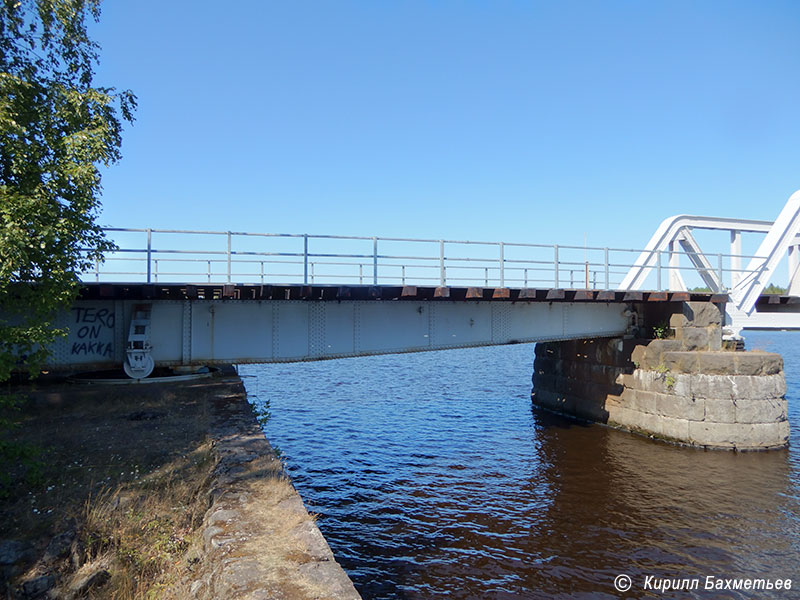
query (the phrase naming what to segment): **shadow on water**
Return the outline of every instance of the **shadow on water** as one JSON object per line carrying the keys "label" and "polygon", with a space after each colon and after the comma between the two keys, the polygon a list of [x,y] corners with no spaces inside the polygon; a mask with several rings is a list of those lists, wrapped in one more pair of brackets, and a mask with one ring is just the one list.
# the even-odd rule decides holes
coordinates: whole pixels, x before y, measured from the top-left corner
{"label": "shadow on water", "polygon": [[[672,446],[530,408],[531,345],[247,368],[246,385],[257,402],[269,401],[272,415],[264,430],[283,450],[292,479],[311,510],[320,514],[319,526],[364,598],[614,598],[613,577],[623,572],[634,578],[633,598],[649,595],[640,588],[645,577],[791,577],[800,563],[800,511],[797,450],[737,454]],[[794,439],[800,439],[793,399],[789,397]]]}

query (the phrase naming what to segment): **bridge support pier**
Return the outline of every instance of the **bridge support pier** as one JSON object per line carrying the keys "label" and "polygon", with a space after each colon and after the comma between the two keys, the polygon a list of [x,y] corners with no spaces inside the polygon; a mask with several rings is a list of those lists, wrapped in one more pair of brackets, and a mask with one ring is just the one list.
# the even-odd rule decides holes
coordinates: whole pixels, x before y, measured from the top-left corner
{"label": "bridge support pier", "polygon": [[709,303],[671,302],[634,305],[643,331],[669,334],[665,339],[641,338],[601,338],[537,344],[534,366],[532,401],[540,407],[602,423],[657,439],[700,447],[743,450],[782,448],[788,444],[789,428],[782,359],[776,353],[723,350],[721,328],[724,306]]}

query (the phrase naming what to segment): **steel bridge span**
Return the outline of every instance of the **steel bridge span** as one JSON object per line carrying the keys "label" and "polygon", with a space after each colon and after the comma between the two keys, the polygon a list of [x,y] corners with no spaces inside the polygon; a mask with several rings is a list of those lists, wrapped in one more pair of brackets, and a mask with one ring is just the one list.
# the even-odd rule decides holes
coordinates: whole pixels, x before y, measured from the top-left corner
{"label": "steel bridge span", "polygon": [[[791,196],[775,222],[684,216],[665,219],[644,250],[442,240],[238,233],[234,232],[108,229],[120,248],[84,277],[85,287],[81,298],[58,325],[69,328],[69,336],[54,344],[50,369],[100,368],[123,365],[130,376],[145,377],[157,365],[169,366],[223,363],[284,362],[489,345],[625,335],[631,332],[643,307],[661,302],[706,301],[725,305],[726,335],[735,337],[745,328],[800,328],[800,190]],[[761,295],[780,263],[789,265],[788,295]],[[702,249],[694,232],[723,232],[730,246],[714,252]],[[753,255],[742,254],[742,233],[765,236]],[[692,277],[705,285],[710,294],[686,291]],[[114,236],[146,236],[138,242]],[[221,249],[208,241],[223,240]],[[341,245],[360,244],[355,251]]]}
{"label": "steel bridge span", "polygon": [[[54,345],[51,369],[98,369],[124,365],[132,376],[150,372],[154,365],[169,366],[226,363],[288,362],[541,341],[624,335],[631,325],[631,300],[660,301],[671,299],[669,293],[597,292],[582,290],[420,287],[416,286],[187,285],[86,284],[80,299],[58,325],[69,328],[69,335]],[[710,294],[692,296],[711,300]]]}

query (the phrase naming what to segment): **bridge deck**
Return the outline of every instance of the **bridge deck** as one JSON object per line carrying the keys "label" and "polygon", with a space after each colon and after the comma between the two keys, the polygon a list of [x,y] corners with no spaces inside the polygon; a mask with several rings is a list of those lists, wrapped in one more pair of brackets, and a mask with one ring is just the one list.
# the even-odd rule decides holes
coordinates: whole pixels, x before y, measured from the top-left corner
{"label": "bridge deck", "polygon": [[[321,285],[273,284],[269,285],[247,284],[150,284],[128,283],[83,283],[80,300],[266,300],[349,301],[387,300],[414,301],[445,300],[551,302],[613,302],[618,303],[646,301],[691,301],[723,303],[728,301],[728,295],[701,292],[629,291],[546,288],[450,287],[371,285]],[[769,304],[776,303],[770,298]]]}

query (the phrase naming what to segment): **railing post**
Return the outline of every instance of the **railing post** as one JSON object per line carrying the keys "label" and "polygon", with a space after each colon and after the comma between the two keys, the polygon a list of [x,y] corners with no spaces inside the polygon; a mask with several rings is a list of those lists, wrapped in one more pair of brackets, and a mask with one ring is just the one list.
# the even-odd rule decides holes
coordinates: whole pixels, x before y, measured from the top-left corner
{"label": "railing post", "polygon": [[405,265],[401,265],[401,281],[404,286],[405,284]]}
{"label": "railing post", "polygon": [[310,263],[310,275],[311,283],[313,284],[315,279],[314,270],[314,262]]}
{"label": "railing post", "polygon": [[260,274],[261,284],[265,283],[264,282],[264,261],[261,261],[260,264]]}
{"label": "railing post", "polygon": [[609,254],[609,250],[606,246],[604,249],[605,259],[604,257],[605,279],[605,288],[606,290],[610,289],[610,285]]}
{"label": "railing post", "polygon": [[152,250],[151,245],[151,230],[149,227],[147,230],[147,276],[146,280],[149,284],[151,281],[151,254]]}
{"label": "railing post", "polygon": [[158,259],[154,260],[154,280],[157,284],[158,281]]}
{"label": "railing post", "polygon": [[485,267],[485,287],[488,287],[489,285],[488,281],[489,281],[488,275],[488,271],[489,271],[488,267]]}
{"label": "railing post", "polygon": [[440,240],[440,284],[443,288],[446,284],[445,261],[444,244],[444,240]]}
{"label": "railing post", "polygon": [[528,270],[526,267],[524,270],[524,287],[527,288],[528,284]]}
{"label": "railing post", "polygon": [[232,235],[229,230],[227,233],[227,283],[232,283],[232,278],[231,261],[232,257],[231,246],[231,239]]}
{"label": "railing post", "polygon": [[308,234],[304,234],[304,284],[308,284]]}
{"label": "railing post", "polygon": [[373,237],[373,285],[378,285],[378,241],[377,237]]}
{"label": "railing post", "polygon": [[661,275],[662,275],[661,270],[661,251],[656,249],[657,269],[657,291],[661,291],[662,285],[661,280],[662,282]]}
{"label": "railing post", "polygon": [[726,288],[723,279],[723,257],[721,253],[718,253],[718,272],[720,287],[720,291],[724,291]]}
{"label": "railing post", "polygon": [[554,288],[557,289],[559,288],[559,249],[558,245],[554,245]]}
{"label": "railing post", "polygon": [[95,272],[96,282],[99,282],[99,260],[96,259],[95,262]]}
{"label": "railing post", "polygon": [[504,243],[499,241],[500,257],[499,256],[500,264],[500,286],[501,288],[505,287],[504,266]]}
{"label": "railing post", "polygon": [[574,288],[574,272],[571,268],[569,271],[570,277],[570,288]]}
{"label": "railing post", "polygon": [[362,284],[363,284],[363,263],[359,263],[359,283]]}
{"label": "railing post", "polygon": [[211,260],[208,260],[207,263],[207,280],[209,284],[211,281]]}

